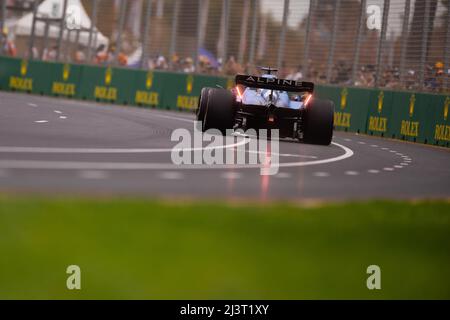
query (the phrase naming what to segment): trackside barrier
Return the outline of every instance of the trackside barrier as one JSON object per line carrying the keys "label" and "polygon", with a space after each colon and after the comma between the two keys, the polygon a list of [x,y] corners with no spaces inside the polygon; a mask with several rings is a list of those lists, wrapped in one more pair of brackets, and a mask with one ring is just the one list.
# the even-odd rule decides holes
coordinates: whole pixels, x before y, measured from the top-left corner
{"label": "trackside barrier", "polygon": [[378,136],[450,147],[450,118],[449,114],[450,104],[450,95],[444,95],[375,89],[353,88],[317,85],[316,93],[319,98],[331,99],[335,104],[335,129],[369,134]]}
{"label": "trackside barrier", "polygon": [[[148,71],[129,69],[22,60],[8,57],[0,57],[0,90],[23,92],[51,96],[60,96],[86,100],[156,108],[194,111],[197,106],[199,93],[204,86],[230,88],[234,83],[233,78],[155,71]],[[443,95],[374,89],[317,85],[315,96],[333,100],[336,106],[334,121],[336,130],[362,133],[435,145],[450,146],[450,95]]]}

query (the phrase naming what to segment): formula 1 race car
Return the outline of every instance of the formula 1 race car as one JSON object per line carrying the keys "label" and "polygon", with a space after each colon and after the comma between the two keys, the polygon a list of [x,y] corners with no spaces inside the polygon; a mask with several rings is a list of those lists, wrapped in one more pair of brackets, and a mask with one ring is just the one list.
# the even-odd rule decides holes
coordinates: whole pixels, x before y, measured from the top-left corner
{"label": "formula 1 race car", "polygon": [[197,111],[197,120],[202,121],[203,131],[210,129],[217,129],[225,135],[227,129],[241,129],[245,131],[249,129],[279,129],[279,137],[284,138],[291,138],[311,144],[327,145],[331,143],[333,132],[334,110],[334,102],[327,100],[320,100],[313,97],[314,83],[283,79],[279,79],[272,73],[278,70],[270,68],[261,68],[264,72],[263,76],[236,75],[236,86],[230,90],[219,88],[203,88],[200,95]]}

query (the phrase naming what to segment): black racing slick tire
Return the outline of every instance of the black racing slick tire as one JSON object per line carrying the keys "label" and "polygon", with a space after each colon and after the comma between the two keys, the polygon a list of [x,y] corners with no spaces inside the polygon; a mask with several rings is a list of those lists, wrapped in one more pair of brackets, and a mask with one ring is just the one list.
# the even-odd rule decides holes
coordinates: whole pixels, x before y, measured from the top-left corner
{"label": "black racing slick tire", "polygon": [[204,118],[203,127],[203,131],[210,129],[216,129],[220,131],[224,136],[227,129],[233,129],[235,120],[235,116],[233,104],[234,100],[233,94],[229,91],[225,89],[221,89],[211,88],[209,91],[209,96],[206,111]]}
{"label": "black racing slick tire", "polygon": [[198,121],[203,121],[206,111],[209,95],[209,91],[213,88],[206,87],[201,90],[201,91],[196,112],[196,117]]}
{"label": "black racing slick tire", "polygon": [[335,107],[333,102],[329,100],[325,100],[315,99],[307,106],[304,119],[304,130],[303,141],[310,144],[326,145],[330,145],[333,136],[334,114],[334,109]]}

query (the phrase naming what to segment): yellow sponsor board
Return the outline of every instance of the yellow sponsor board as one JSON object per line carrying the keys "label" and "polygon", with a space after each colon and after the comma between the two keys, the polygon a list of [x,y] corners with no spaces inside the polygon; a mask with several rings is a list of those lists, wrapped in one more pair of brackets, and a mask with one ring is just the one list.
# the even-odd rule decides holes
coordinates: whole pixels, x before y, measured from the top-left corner
{"label": "yellow sponsor board", "polygon": [[435,128],[435,137],[434,135],[435,140],[442,141],[450,141],[450,125],[437,124]]}
{"label": "yellow sponsor board", "polygon": [[52,94],[68,96],[74,96],[76,91],[76,87],[75,84],[71,83],[55,82],[53,82],[52,87]]}
{"label": "yellow sponsor board", "polygon": [[193,87],[194,77],[192,75],[188,75],[186,79],[186,90],[189,95],[192,91]]}
{"label": "yellow sponsor board", "polygon": [[159,103],[159,96],[158,92],[148,91],[141,91],[137,90],[135,96],[135,103],[139,104],[152,105],[158,105]]}
{"label": "yellow sponsor board", "polygon": [[337,126],[349,128],[351,124],[351,115],[350,113],[340,112],[335,112],[334,115],[334,125]]}
{"label": "yellow sponsor board", "polygon": [[33,80],[34,79],[21,77],[11,76],[9,80],[9,88],[11,89],[27,91],[32,91],[33,85]]}
{"label": "yellow sponsor board", "polygon": [[347,104],[347,100],[348,92],[347,88],[343,88],[341,92],[341,96],[340,107],[341,109],[345,109],[345,108]]}
{"label": "yellow sponsor board", "polygon": [[401,127],[401,135],[414,137],[418,137],[419,133],[419,125],[420,125],[418,121],[412,121],[402,120]]}
{"label": "yellow sponsor board", "polygon": [[369,131],[387,132],[387,118],[383,117],[379,117],[371,116],[369,118]]}
{"label": "yellow sponsor board", "polygon": [[177,108],[188,109],[196,109],[198,105],[198,97],[194,96],[189,96],[179,95],[177,98]]}
{"label": "yellow sponsor board", "polygon": [[94,97],[97,99],[102,99],[114,101],[117,99],[117,88],[113,87],[97,86],[96,85],[94,93]]}

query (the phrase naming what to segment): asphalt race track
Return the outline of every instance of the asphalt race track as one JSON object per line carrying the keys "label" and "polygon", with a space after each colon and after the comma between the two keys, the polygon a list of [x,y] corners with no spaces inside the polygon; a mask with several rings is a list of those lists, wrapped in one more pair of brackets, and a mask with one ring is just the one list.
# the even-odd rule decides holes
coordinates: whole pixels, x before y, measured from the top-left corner
{"label": "asphalt race track", "polygon": [[[280,142],[279,158],[281,164],[277,175],[261,175],[258,166],[175,166],[171,160],[171,149],[178,143],[169,139],[174,129],[185,128],[193,132],[194,118],[192,114],[93,103],[20,94],[0,92],[0,191],[55,194],[142,195],[151,196],[201,198],[289,199],[294,200],[308,199],[423,198],[450,197],[450,150],[442,148],[390,140],[351,133],[335,132],[333,143],[330,147],[309,145],[284,141]],[[249,139],[239,138],[238,143],[248,143]],[[234,144],[224,148],[237,148]]]}

